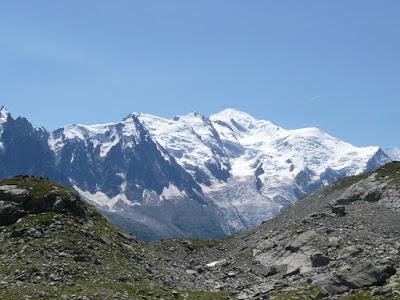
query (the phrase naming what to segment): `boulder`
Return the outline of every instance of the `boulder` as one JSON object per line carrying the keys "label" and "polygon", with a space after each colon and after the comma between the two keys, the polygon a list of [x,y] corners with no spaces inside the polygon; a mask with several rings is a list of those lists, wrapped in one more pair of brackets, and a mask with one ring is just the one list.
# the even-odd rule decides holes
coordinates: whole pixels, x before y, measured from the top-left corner
{"label": "boulder", "polygon": [[4,201],[0,201],[0,226],[4,226],[14,224],[17,220],[25,215],[25,213],[18,208],[16,204],[10,203],[5,203]]}
{"label": "boulder", "polygon": [[344,206],[332,206],[331,209],[332,213],[333,213],[339,216],[345,216],[346,214],[346,210]]}
{"label": "boulder", "polygon": [[376,264],[371,261],[364,261],[364,262],[354,267],[349,274],[339,274],[335,275],[330,279],[328,283],[324,284],[322,289],[331,295],[341,294],[350,290],[354,290],[374,286],[382,286],[393,274],[393,269],[387,266],[379,268]]}
{"label": "boulder", "polygon": [[311,262],[313,267],[320,267],[327,266],[330,262],[330,258],[321,253],[317,253],[310,256]]}

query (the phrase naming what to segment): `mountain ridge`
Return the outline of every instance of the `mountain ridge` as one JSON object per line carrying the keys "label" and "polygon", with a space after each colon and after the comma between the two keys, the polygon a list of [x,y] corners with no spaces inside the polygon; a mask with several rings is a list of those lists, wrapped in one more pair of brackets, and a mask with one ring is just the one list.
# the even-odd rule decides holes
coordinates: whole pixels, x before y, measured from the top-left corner
{"label": "mountain ridge", "polygon": [[[141,113],[132,113],[119,122],[91,125],[67,125],[50,133],[43,129],[34,129],[26,119],[21,118],[13,119],[7,110],[2,108],[0,141],[4,147],[0,155],[0,163],[5,166],[2,178],[22,174],[43,175],[62,183],[74,186],[84,198],[100,207],[107,215],[114,214],[120,225],[144,239],[152,239],[147,234],[143,235],[136,225],[128,226],[132,219],[154,232],[161,232],[161,237],[182,236],[205,237],[218,237],[251,228],[274,215],[303,196],[342,177],[354,175],[376,168],[390,161],[387,155],[378,147],[368,147],[360,148],[341,141],[316,128],[288,130],[265,120],[259,120],[246,113],[229,108],[209,117],[194,113],[167,119]],[[12,159],[24,161],[24,157],[35,154],[35,161],[16,162],[17,168],[6,165],[10,158],[9,149],[14,149]]]}
{"label": "mountain ridge", "polygon": [[400,161],[400,148],[387,148],[384,150],[390,158],[394,161]]}

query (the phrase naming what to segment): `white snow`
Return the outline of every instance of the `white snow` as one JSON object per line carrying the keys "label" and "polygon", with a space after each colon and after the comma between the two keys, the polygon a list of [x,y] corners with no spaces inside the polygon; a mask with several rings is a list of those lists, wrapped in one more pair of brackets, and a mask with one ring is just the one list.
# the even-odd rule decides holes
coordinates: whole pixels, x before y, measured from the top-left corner
{"label": "white snow", "polygon": [[[48,143],[51,148],[55,151],[59,151],[64,145],[66,140],[71,140],[75,139],[84,141],[87,146],[89,142],[93,144],[94,148],[99,147],[100,151],[100,157],[105,157],[114,146],[121,141],[124,147],[133,147],[136,143],[139,137],[139,133],[135,123],[133,122],[132,118],[129,117],[118,123],[111,123],[90,125],[74,124],[64,126],[61,137],[56,137],[54,133],[51,136]],[[116,128],[120,126],[122,129],[120,131]]]}
{"label": "white snow", "polygon": [[10,115],[9,111],[3,106],[0,109],[0,124],[1,124],[5,123]]}
{"label": "white snow", "polygon": [[385,153],[394,161],[400,161],[400,148],[387,148],[389,149],[385,149]]}
{"label": "white snow", "polygon": [[225,259],[222,260],[214,261],[210,263],[206,264],[206,267],[212,268],[217,266],[225,264],[228,261]]}
{"label": "white snow", "polygon": [[142,205],[138,202],[128,200],[126,196],[126,195],[122,193],[115,196],[111,198],[109,197],[104,193],[100,191],[96,191],[94,194],[87,191],[81,190],[78,186],[74,185],[73,184],[74,189],[85,199],[92,202],[98,206],[104,209],[111,211],[116,211],[115,206],[117,203],[121,202],[129,206]]}
{"label": "white snow", "polygon": [[171,184],[170,183],[168,187],[164,187],[162,194],[160,196],[161,199],[166,200],[164,199],[182,198],[184,195],[175,185]]}
{"label": "white snow", "polygon": [[[225,141],[241,146],[245,149],[242,155],[231,160],[232,164],[232,175],[238,177],[253,175],[257,166],[261,164],[265,172],[262,177],[280,177],[285,180],[292,179],[302,170],[306,167],[317,174],[324,172],[328,167],[337,170],[350,167],[353,171],[349,175],[356,174],[364,170],[369,159],[378,151],[380,147],[373,147],[359,148],[339,140],[316,128],[306,128],[294,130],[286,130],[270,122],[256,119],[247,114],[230,109],[210,117],[215,127]],[[222,122],[229,125],[227,128]]]}
{"label": "white snow", "polygon": [[199,168],[213,180],[212,175],[205,165],[207,163],[221,163],[223,168],[227,168],[230,159],[224,155],[225,150],[218,137],[209,119],[196,113],[191,113],[187,115],[177,117],[172,120],[158,117],[147,114],[138,114],[139,119],[149,131],[153,138],[190,173],[194,173],[193,168]]}
{"label": "white snow", "polygon": [[[1,139],[3,132],[4,128],[2,127],[4,126],[3,124],[7,122],[8,118],[10,115],[9,111],[3,106],[1,106],[0,111],[0,139]],[[4,149],[4,145],[2,141],[0,141],[0,150]]]}
{"label": "white snow", "polygon": [[[60,149],[68,139],[77,139],[100,148],[100,157],[105,157],[114,146],[119,143],[125,148],[134,147],[141,137],[136,119],[148,130],[164,159],[171,161],[172,157],[190,174],[195,175],[200,170],[211,183],[211,187],[201,183],[204,194],[220,209],[221,218],[225,219],[226,231],[231,232],[250,227],[275,214],[284,207],[298,199],[299,195],[307,189],[297,178],[306,172],[310,178],[309,184],[319,182],[322,175],[329,169],[346,176],[358,174],[366,170],[369,161],[379,151],[379,147],[357,147],[336,138],[315,127],[289,130],[265,120],[260,120],[246,113],[232,109],[227,109],[219,113],[208,117],[193,113],[169,119],[141,113],[134,113],[118,123],[99,124],[90,126],[77,124],[65,126],[61,135],[51,137],[49,144],[55,150]],[[126,184],[125,175],[121,174],[124,183],[120,187],[121,193],[111,198],[99,191],[93,194],[82,191],[83,195],[99,205],[112,210],[118,202],[132,205],[138,201],[150,205],[156,205],[167,199],[185,198],[186,194],[172,184],[164,188],[160,196],[154,191],[144,190],[141,199],[125,199]],[[227,182],[217,179],[209,169],[210,164],[216,166],[220,165],[222,170],[229,170],[230,176]],[[389,154],[400,158],[400,150],[390,150]],[[256,180],[262,183],[261,189],[256,189]],[[262,170],[256,178],[257,169]]]}

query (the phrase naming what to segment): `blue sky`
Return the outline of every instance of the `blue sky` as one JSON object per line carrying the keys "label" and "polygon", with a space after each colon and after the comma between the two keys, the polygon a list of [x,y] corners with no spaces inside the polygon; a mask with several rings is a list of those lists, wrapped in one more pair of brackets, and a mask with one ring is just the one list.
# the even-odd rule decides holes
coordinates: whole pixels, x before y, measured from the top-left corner
{"label": "blue sky", "polygon": [[27,116],[35,125],[55,129],[67,123],[96,123],[120,120],[130,112],[139,111],[167,117],[195,111],[208,115],[229,107],[245,111],[288,128],[317,126],[331,134],[358,145],[400,146],[399,122],[400,108],[400,1],[394,0],[371,1],[337,0],[291,1],[245,0],[210,0],[192,1],[160,0],[144,1],[126,0],[104,1],[100,0],[32,1],[0,1],[0,103],[8,107],[13,114]]}

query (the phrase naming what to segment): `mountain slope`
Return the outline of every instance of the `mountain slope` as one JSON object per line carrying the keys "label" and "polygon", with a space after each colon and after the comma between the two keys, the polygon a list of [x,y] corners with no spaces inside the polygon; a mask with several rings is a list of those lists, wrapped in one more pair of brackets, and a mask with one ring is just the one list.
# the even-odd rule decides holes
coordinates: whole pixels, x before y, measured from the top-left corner
{"label": "mountain slope", "polygon": [[[239,234],[198,251],[189,254],[175,250],[174,255],[175,260],[190,260],[192,272],[174,271],[180,279],[178,285],[200,289],[221,290],[235,292],[239,299],[400,299],[400,163],[391,163],[373,172],[344,179],[307,196],[275,217],[250,231]],[[173,240],[154,244],[157,251],[171,247],[176,247]]]}
{"label": "mountain slope", "polygon": [[94,207],[80,200],[76,192],[42,178],[23,176],[8,179],[0,182],[0,299],[160,299],[220,299],[225,298],[225,293],[217,293],[197,291],[178,290],[166,285],[155,277],[151,267],[163,256],[127,235],[120,232],[100,215]]}
{"label": "mountain slope", "polygon": [[[153,140],[136,115],[132,114],[119,123],[89,126],[79,125],[71,125],[52,133],[49,143],[56,154],[58,168],[68,177],[70,182],[74,187],[84,198],[99,206],[113,220],[119,225],[143,239],[163,238],[172,236],[219,237],[224,235],[220,227],[212,205],[206,202],[201,188],[186,170],[176,162],[174,158],[161,146]],[[195,218],[185,217],[188,213],[199,216]]]}
{"label": "mountain slope", "polygon": [[34,174],[40,176],[44,175],[50,177],[59,182],[65,183],[67,180],[57,169],[54,164],[55,160],[54,154],[47,144],[49,135],[47,131],[42,128],[34,128],[27,119],[19,117],[14,119],[6,108],[2,107],[0,109],[0,178],[4,178],[15,175],[22,174]]}
{"label": "mountain slope", "polygon": [[147,115],[140,115],[139,118],[155,140],[161,144],[202,186],[205,194],[218,207],[223,223],[225,232],[235,232],[253,227],[303,196],[342,177],[354,175],[376,168],[390,161],[386,154],[378,147],[359,148],[339,140],[316,128],[307,128],[295,130],[286,130],[268,121],[259,120],[244,112],[228,109],[209,118],[195,113],[169,120]]}
{"label": "mountain slope", "polygon": [[275,217],[250,231],[219,241],[185,240],[170,240],[145,244],[119,231],[102,217],[94,207],[80,200],[76,192],[42,178],[22,176],[0,181],[0,299],[158,299],[293,299],[400,299],[400,163],[391,163],[373,172],[341,180],[319,191],[307,196]]}

